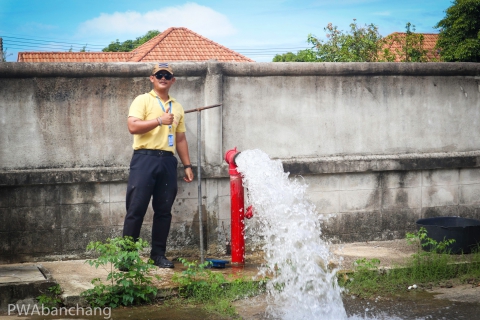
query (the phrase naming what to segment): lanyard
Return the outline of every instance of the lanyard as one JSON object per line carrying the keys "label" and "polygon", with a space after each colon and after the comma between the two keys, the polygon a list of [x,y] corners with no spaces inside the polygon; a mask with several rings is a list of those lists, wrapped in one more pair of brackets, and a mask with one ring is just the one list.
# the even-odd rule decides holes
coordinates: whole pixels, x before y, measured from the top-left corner
{"label": "lanyard", "polygon": [[[167,113],[165,109],[158,96],[156,96],[157,99],[159,104],[160,104],[161,107],[164,112]],[[172,103],[170,100],[169,105],[169,107],[170,113],[174,113],[172,111]],[[173,126],[169,125],[169,129],[171,129],[171,127]]]}

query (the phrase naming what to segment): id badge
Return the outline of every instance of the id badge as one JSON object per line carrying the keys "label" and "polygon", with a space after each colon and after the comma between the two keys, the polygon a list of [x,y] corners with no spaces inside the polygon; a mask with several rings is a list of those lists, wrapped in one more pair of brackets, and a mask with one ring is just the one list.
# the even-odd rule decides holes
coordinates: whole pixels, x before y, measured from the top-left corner
{"label": "id badge", "polygon": [[173,134],[169,134],[168,137],[168,143],[170,147],[173,147],[174,143]]}

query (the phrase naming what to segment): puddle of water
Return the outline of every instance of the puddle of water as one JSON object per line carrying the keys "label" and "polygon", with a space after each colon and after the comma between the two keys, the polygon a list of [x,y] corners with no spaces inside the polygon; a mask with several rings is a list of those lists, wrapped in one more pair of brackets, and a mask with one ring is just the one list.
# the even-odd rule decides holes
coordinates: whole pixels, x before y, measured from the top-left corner
{"label": "puddle of water", "polygon": [[[382,299],[366,300],[357,298],[347,295],[343,295],[343,301],[346,312],[349,319],[367,319],[390,320],[397,320],[444,319],[448,320],[455,319],[479,319],[480,304],[476,303],[454,302],[446,300],[440,300],[434,299],[432,293],[425,293],[419,292],[413,294],[408,297],[401,297],[389,300]],[[243,320],[259,320],[274,319],[265,312],[267,308],[267,297],[263,295],[246,300],[237,301],[234,304]],[[323,319],[320,314],[312,319]]]}
{"label": "puddle of water", "polygon": [[152,319],[178,320],[182,319],[203,320],[207,319],[218,320],[224,320],[229,318],[222,317],[207,313],[207,312],[199,307],[161,307],[149,306],[151,307],[140,307],[133,309],[129,309],[127,308],[120,312],[114,311],[112,318],[121,320]]}
{"label": "puddle of water", "polygon": [[447,300],[441,300],[435,299],[431,293],[421,292],[409,293],[410,297],[404,297],[388,300],[366,300],[355,298],[347,295],[344,299],[344,305],[349,316],[356,315],[368,319],[397,319],[406,320],[429,319],[444,319],[448,320],[453,319],[479,319],[480,305],[477,303],[455,302]]}

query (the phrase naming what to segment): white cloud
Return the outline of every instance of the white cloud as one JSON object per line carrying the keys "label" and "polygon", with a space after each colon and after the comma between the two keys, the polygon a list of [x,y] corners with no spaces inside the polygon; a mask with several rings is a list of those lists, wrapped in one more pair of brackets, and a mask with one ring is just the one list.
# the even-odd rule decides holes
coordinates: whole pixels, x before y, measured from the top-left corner
{"label": "white cloud", "polygon": [[143,14],[135,11],[117,12],[111,14],[103,13],[98,17],[84,22],[78,27],[78,36],[94,35],[100,37],[106,37],[125,39],[138,37],[150,30],[156,30],[163,31],[170,27],[186,27],[208,38],[213,38],[229,36],[237,32],[226,16],[208,7],[199,5],[195,3],[187,3],[181,6],[169,7],[158,10],[149,11]]}

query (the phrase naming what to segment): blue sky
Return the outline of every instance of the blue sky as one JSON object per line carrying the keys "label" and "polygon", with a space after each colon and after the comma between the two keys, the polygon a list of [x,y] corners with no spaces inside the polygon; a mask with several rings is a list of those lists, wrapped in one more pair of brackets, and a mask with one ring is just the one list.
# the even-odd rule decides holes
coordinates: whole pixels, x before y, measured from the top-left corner
{"label": "blue sky", "polygon": [[325,40],[325,26],[330,22],[341,30],[347,31],[354,18],[360,26],[372,23],[378,26],[380,34],[385,36],[395,31],[404,31],[407,21],[415,25],[417,32],[437,33],[433,26],[445,16],[445,10],[453,4],[451,0],[311,0],[239,0],[235,1],[207,0],[189,1],[131,0],[0,0],[0,35],[3,39],[3,45],[9,55],[6,61],[16,61],[18,51],[67,51],[71,48],[77,52],[86,44],[87,51],[99,51],[117,39],[122,41],[142,36],[149,30],[157,30],[162,31],[170,27],[186,27],[210,39],[245,55],[258,62],[270,62],[276,53],[295,52],[308,47],[307,38],[310,33]]}

